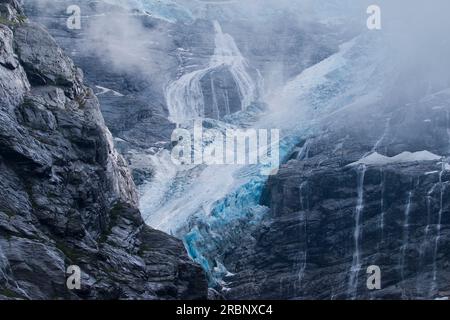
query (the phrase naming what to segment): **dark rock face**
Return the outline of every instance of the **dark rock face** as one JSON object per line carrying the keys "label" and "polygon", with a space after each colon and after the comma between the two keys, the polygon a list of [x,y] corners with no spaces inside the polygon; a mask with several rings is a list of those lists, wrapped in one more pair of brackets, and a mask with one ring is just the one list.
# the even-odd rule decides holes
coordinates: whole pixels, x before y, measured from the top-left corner
{"label": "dark rock face", "polygon": [[[450,293],[450,201],[450,171],[448,165],[450,134],[449,109],[450,95],[445,91],[413,104],[409,103],[394,110],[380,110],[379,106],[371,106],[378,114],[365,110],[327,124],[322,134],[305,141],[292,156],[291,160],[268,183],[262,203],[271,207],[271,212],[249,236],[250,240],[244,245],[236,247],[235,253],[225,260],[227,269],[234,274],[225,278],[228,298],[297,299],[430,299],[449,297]],[[413,152],[427,150],[443,158],[439,160],[383,164],[349,165],[375,150],[387,156],[394,156],[406,150]],[[371,264],[381,268],[381,290],[368,290],[366,283],[368,278],[367,269]],[[355,259],[359,260],[360,268],[352,269]],[[349,121],[353,126],[345,126]]]}
{"label": "dark rock face", "polygon": [[[0,188],[2,196],[0,200],[0,299],[95,299],[133,298],[138,299],[191,299],[206,298],[207,286],[202,270],[188,258],[180,241],[146,226],[137,208],[137,197],[133,181],[124,160],[114,149],[111,135],[105,125],[97,99],[92,90],[83,85],[82,73],[62,51],[48,33],[37,25],[22,21],[20,5],[14,0],[1,1],[0,38]],[[66,267],[77,264],[82,270],[81,290],[69,291],[66,286]]]}
{"label": "dark rock face", "polygon": [[[71,86],[77,83],[77,75],[72,61],[67,57],[63,55],[62,51],[44,29],[38,25],[30,23],[16,30],[15,35],[16,50],[21,60],[22,64],[26,70],[31,84],[37,86],[42,85]],[[49,56],[47,48],[56,48],[57,51]]]}
{"label": "dark rock face", "polygon": [[227,116],[240,111],[247,106],[242,106],[239,89],[236,84],[231,73],[225,68],[219,68],[218,70],[214,70],[208,73],[201,81],[205,103],[205,106],[211,106],[205,110],[205,117],[213,119],[222,119]]}

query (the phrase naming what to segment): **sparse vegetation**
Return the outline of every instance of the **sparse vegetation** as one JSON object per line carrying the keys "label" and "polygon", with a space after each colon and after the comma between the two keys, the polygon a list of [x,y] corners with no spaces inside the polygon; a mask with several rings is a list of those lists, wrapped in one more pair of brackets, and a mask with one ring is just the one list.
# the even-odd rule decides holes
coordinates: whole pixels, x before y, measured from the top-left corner
{"label": "sparse vegetation", "polygon": [[21,15],[20,15],[18,16],[17,17],[17,21],[13,21],[1,16],[0,17],[0,24],[2,24],[11,27],[17,26],[23,24],[27,21],[27,18],[25,16]]}

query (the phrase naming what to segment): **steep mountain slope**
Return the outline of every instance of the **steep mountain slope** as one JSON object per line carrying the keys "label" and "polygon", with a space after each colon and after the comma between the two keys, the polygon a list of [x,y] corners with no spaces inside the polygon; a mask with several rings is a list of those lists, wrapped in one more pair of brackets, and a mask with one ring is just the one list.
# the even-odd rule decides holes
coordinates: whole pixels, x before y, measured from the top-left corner
{"label": "steep mountain slope", "polygon": [[[363,1],[312,1],[320,6],[316,22],[297,17],[293,12],[302,8],[292,3],[280,8],[268,0],[265,6],[231,1],[229,6],[187,1],[124,1],[120,0],[80,1],[83,26],[81,30],[67,30],[65,10],[73,1],[57,0],[51,8],[39,6],[40,0],[30,1],[27,9],[33,19],[43,22],[75,61],[85,68],[88,83],[97,87],[96,94],[102,102],[102,112],[118,146],[132,166],[136,183],[141,185],[141,210],[148,224],[182,238],[191,257],[206,270],[210,286],[227,298],[324,299],[449,298],[449,158],[450,154],[449,77],[442,65],[450,51],[439,35],[440,21],[430,33],[429,21],[419,19],[420,31],[408,21],[418,18],[412,14],[400,21],[407,30],[391,25],[381,32],[365,29],[366,7]],[[222,129],[228,126],[281,129],[280,153],[286,162],[275,177],[260,176],[258,166],[176,166],[171,160],[169,138],[176,122],[189,128],[191,118],[203,119],[205,126]],[[369,291],[366,285],[367,269],[371,264],[381,268],[382,290]],[[187,8],[197,8],[201,13],[195,18]],[[346,17],[347,5],[356,10]],[[421,46],[410,42],[423,41],[423,36],[428,40]]]}
{"label": "steep mountain slope", "polygon": [[[110,134],[101,115],[98,101],[91,89],[83,85],[82,73],[62,51],[48,33],[40,26],[26,21],[19,0],[1,0],[0,5],[0,188],[2,196],[0,200],[0,298],[51,299],[55,298],[78,299],[108,299],[125,298],[150,299],[205,298],[207,290],[203,271],[188,258],[180,241],[146,226],[137,207],[137,197],[133,181],[122,157],[115,151]],[[82,270],[81,290],[69,291],[66,286],[66,267],[77,264]]]}
{"label": "steep mountain slope", "polygon": [[[450,210],[449,125],[450,93],[444,91],[429,97],[423,101],[393,108],[377,105],[328,121],[320,133],[303,141],[277,175],[268,180],[262,203],[270,207],[270,211],[245,246],[239,247],[224,261],[232,275],[225,277],[228,298],[298,299],[429,299],[449,297],[450,227],[449,214]],[[367,268],[373,264],[381,268],[381,290],[369,290],[366,285],[368,277]],[[344,126],[344,122],[352,122],[352,127]],[[407,113],[411,107],[415,113]],[[409,150],[411,154],[402,152]]]}

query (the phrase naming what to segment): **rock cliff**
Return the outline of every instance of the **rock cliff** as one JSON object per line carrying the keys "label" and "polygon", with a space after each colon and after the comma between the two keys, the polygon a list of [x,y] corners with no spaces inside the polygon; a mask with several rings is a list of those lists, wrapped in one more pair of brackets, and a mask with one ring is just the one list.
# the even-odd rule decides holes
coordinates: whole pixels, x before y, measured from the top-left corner
{"label": "rock cliff", "polygon": [[[304,140],[276,176],[270,178],[261,202],[271,209],[258,228],[252,231],[245,246],[239,247],[226,259],[226,266],[233,275],[226,277],[227,298],[302,299],[444,299],[449,297],[450,225],[449,215],[450,209],[449,127],[449,107],[450,97],[448,89],[422,98],[423,91],[418,90],[412,102],[398,101],[394,104],[374,105],[336,117],[324,125],[321,133]],[[369,290],[366,283],[369,276],[367,267],[377,265],[381,272],[381,290]]]}
{"label": "rock cliff", "polygon": [[[189,259],[180,241],[146,226],[137,207],[138,199],[130,173],[124,160],[115,150],[110,132],[106,127],[94,92],[83,84],[83,74],[63,52],[49,34],[39,25],[29,22],[24,15],[19,0],[1,0],[0,5],[0,187],[2,196],[0,200],[0,299],[51,299],[55,298],[74,299],[197,299],[206,297],[207,286],[203,271]],[[82,270],[81,289],[70,291],[66,286],[66,268],[70,265],[78,265]]]}

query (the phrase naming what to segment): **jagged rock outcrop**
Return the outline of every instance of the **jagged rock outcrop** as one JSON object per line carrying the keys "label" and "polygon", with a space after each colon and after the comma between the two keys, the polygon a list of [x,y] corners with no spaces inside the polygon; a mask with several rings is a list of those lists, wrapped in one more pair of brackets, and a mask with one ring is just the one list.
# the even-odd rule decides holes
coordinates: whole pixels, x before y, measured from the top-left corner
{"label": "jagged rock outcrop", "polygon": [[[57,45],[50,35],[41,26],[25,21],[19,1],[14,0],[1,0],[0,5],[0,187],[2,196],[0,200],[0,299],[175,299],[179,298],[190,299],[204,298],[207,294],[207,285],[202,269],[189,259],[180,241],[146,226],[137,207],[137,197],[134,184],[125,162],[114,148],[111,135],[105,125],[97,99],[92,90],[83,85],[83,74]],[[78,265],[82,272],[81,289],[72,291],[66,287],[66,268],[70,265]]]}

